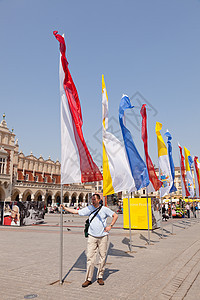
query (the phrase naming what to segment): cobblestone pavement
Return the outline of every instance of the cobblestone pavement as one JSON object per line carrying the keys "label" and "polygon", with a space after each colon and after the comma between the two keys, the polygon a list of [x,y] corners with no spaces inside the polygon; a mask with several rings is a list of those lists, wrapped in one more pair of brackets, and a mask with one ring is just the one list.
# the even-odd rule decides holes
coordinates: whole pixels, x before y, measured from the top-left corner
{"label": "cobblestone pavement", "polygon": [[19,227],[19,228],[0,227],[0,300],[24,299],[27,295],[37,295],[36,299],[49,300],[76,299],[129,299],[133,300],[148,299],[177,299],[195,300],[200,299],[200,224],[199,219],[183,220],[173,220],[173,236],[171,221],[163,222],[163,238],[161,238],[161,231],[157,229],[150,233],[151,245],[147,245],[147,230],[132,230],[132,254],[128,251],[129,231],[123,229],[121,214],[115,228],[111,229],[106,268],[104,276],[105,286],[99,286],[94,277],[93,284],[86,288],[82,288],[81,285],[85,278],[86,266],[86,256],[85,251],[87,240],[83,235],[83,226],[85,218],[66,214],[64,218],[64,247],[63,270],[64,284],[59,286],[59,246],[60,242],[59,225],[59,215],[45,215],[45,224],[36,226]]}

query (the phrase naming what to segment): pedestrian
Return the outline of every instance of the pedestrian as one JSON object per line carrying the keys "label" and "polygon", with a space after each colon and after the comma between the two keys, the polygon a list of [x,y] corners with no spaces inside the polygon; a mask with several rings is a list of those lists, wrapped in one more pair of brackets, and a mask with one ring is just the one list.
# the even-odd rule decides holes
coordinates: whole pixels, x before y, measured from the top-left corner
{"label": "pedestrian", "polygon": [[194,215],[196,219],[197,216],[198,206],[196,202],[194,204]]}
{"label": "pedestrian", "polygon": [[[61,205],[62,208],[67,211],[74,214],[78,214],[81,216],[89,216],[89,221],[91,222],[89,226],[88,232],[89,236],[88,235],[87,252],[87,266],[86,277],[85,281],[82,285],[82,287],[88,287],[92,282],[93,275],[95,262],[97,253],[97,251],[99,252],[100,260],[97,275],[97,281],[99,285],[104,285],[103,276],[104,270],[105,268],[106,256],[108,245],[108,236],[109,232],[114,225],[118,217],[118,215],[107,207],[99,205],[101,200],[99,194],[94,194],[92,197],[92,204],[82,209],[78,210],[78,211],[72,208],[65,207],[64,205]],[[108,217],[112,217],[112,221],[108,227],[106,223]],[[97,213],[95,216],[95,211]]]}
{"label": "pedestrian", "polygon": [[166,210],[165,205],[164,203],[162,206],[162,220],[163,220],[167,221],[167,217],[168,218],[166,214]]}
{"label": "pedestrian", "polygon": [[187,217],[190,218],[190,207],[188,202],[186,205],[187,215]]}

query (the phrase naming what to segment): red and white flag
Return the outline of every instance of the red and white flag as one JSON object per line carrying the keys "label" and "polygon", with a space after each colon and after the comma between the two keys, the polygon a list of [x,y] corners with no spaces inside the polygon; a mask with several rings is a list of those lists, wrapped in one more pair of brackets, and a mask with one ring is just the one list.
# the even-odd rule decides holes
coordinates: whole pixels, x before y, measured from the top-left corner
{"label": "red and white flag", "polygon": [[148,153],[148,143],[147,124],[147,119],[146,108],[146,104],[144,104],[141,109],[140,112],[142,116],[142,139],[144,143],[144,149],[145,153],[147,170],[148,170],[149,179],[155,191],[159,190],[159,189],[162,185],[162,183],[158,178],[155,171],[153,164],[150,157]]}
{"label": "red and white flag", "polygon": [[89,151],[83,136],[82,127],[83,122],[82,119],[81,107],[77,91],[69,70],[68,67],[68,62],[65,55],[66,49],[65,41],[63,36],[59,35],[57,31],[52,32],[60,44],[60,82],[61,104],[61,183],[64,184],[99,181],[103,179],[102,175],[97,166],[94,162]]}
{"label": "red and white flag", "polygon": [[194,158],[194,171],[195,183],[196,195],[199,199],[200,195],[200,161],[199,163],[198,158],[196,155]]}
{"label": "red and white flag", "polygon": [[181,177],[182,191],[182,195],[183,199],[185,197],[189,197],[190,195],[190,194],[187,187],[186,181],[185,170],[184,161],[184,157],[182,153],[182,148],[179,144],[178,146],[180,151],[180,165]]}

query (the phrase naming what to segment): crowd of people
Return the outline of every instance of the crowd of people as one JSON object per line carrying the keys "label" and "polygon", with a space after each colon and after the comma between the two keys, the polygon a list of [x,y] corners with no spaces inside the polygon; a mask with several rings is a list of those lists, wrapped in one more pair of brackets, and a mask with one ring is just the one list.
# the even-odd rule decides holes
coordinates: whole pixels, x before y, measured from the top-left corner
{"label": "crowd of people", "polygon": [[189,218],[192,216],[196,218],[197,216],[197,214],[200,209],[200,202],[196,201],[192,202],[188,202],[180,200],[181,201],[175,202],[163,203],[162,208],[162,220],[166,221],[170,218],[168,217],[185,218],[185,217]]}

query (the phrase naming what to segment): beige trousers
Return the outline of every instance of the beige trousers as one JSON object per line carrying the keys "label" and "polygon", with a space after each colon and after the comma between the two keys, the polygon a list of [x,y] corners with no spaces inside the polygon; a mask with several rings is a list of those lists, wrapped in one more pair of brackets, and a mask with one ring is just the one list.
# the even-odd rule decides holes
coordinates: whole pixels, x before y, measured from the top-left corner
{"label": "beige trousers", "polygon": [[87,265],[86,280],[92,281],[93,273],[96,260],[97,252],[99,252],[99,265],[98,267],[97,278],[103,278],[103,273],[104,273],[106,257],[108,242],[108,235],[107,235],[103,237],[94,237],[90,235],[88,236],[87,253]]}

